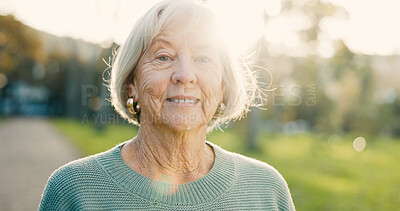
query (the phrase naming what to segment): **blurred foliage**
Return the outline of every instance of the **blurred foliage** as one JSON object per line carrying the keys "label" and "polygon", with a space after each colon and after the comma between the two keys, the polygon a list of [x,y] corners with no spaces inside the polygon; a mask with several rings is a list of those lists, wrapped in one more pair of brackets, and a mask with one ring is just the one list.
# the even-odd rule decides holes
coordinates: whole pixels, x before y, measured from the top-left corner
{"label": "blurred foliage", "polygon": [[[278,55],[270,48],[277,43],[270,43],[263,36],[249,52],[256,51],[257,55],[255,69],[265,68],[269,71],[262,71],[261,77],[264,83],[269,85],[266,92],[268,99],[266,103],[267,111],[262,113],[263,119],[259,119],[256,115],[250,115],[248,120],[237,125],[241,126],[249,125],[248,134],[263,131],[291,134],[304,131],[326,132],[330,133],[355,132],[363,134],[380,134],[386,136],[400,136],[400,87],[396,81],[385,81],[384,72],[394,74],[400,66],[389,57],[356,54],[349,49],[344,41],[330,38],[324,41],[321,37],[328,37],[324,29],[324,22],[328,19],[347,19],[349,15],[344,8],[326,1],[312,0],[304,0],[298,1],[282,0],[280,13],[270,17],[265,11],[264,18],[266,26],[274,19],[281,17],[298,17],[300,26],[295,26],[299,42],[298,47],[306,49],[307,54],[303,57],[290,57],[292,51],[298,51],[282,44],[280,46],[282,53]],[[333,56],[328,58],[322,58],[318,53],[319,46],[327,44],[333,45]],[[375,67],[381,67],[387,69],[382,72]],[[254,135],[248,135],[247,139],[252,141]],[[386,92],[392,93],[389,97],[383,96]],[[400,56],[394,56],[398,60]]]}
{"label": "blurred foliage", "polygon": [[[315,134],[305,133],[292,136],[262,133],[257,137],[260,148],[256,151],[249,151],[245,146],[245,134],[235,129],[229,129],[224,132],[212,132],[207,139],[227,150],[245,155],[265,162],[277,168],[287,181],[297,210],[396,210],[400,201],[400,168],[399,164],[400,143],[398,139],[389,139],[376,136],[366,136],[367,144],[365,150],[361,152],[357,152],[353,149],[352,142],[356,136],[349,134],[345,135],[341,134],[333,135]],[[53,122],[56,128],[69,137],[74,144],[83,151],[84,155],[90,155],[104,151],[122,142],[133,138],[137,132],[137,127],[128,125],[109,125],[103,131],[99,132],[94,124],[87,124],[77,121],[56,118]]]}
{"label": "blurred foliage", "polygon": [[[75,40],[71,38],[59,37],[36,30],[24,25],[15,19],[11,14],[7,16],[0,16],[0,66],[1,64],[0,73],[6,76],[7,82],[6,87],[0,87],[0,114],[7,115],[61,115],[80,118],[85,114],[91,114],[97,112],[99,105],[88,107],[89,102],[94,97],[98,95],[106,96],[105,88],[102,83],[102,76],[101,74],[106,67],[101,56],[108,55],[108,49],[104,49],[97,45],[79,40]],[[108,106],[102,110],[109,110]],[[86,91],[83,87],[89,87]]]}
{"label": "blurred foliage", "polygon": [[43,62],[43,55],[41,51],[41,46],[42,44],[36,33],[32,30],[26,30],[26,26],[20,22],[16,20],[12,15],[6,16],[0,16],[0,73],[8,73],[16,70],[17,69],[36,62]]}
{"label": "blurred foliage", "polygon": [[301,0],[297,1],[287,0],[281,0],[281,11],[279,15],[284,16],[294,16],[298,18],[304,18],[308,24],[298,31],[299,36],[301,41],[307,44],[310,49],[311,53],[316,54],[317,42],[321,32],[323,31],[321,28],[321,22],[325,19],[329,17],[344,19],[348,18],[348,13],[344,8],[327,1],[311,0]]}

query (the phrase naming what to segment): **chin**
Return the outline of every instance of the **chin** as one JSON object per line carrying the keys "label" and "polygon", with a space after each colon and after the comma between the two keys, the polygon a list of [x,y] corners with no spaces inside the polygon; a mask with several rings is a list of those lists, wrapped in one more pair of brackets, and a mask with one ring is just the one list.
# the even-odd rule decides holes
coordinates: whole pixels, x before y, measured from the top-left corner
{"label": "chin", "polygon": [[199,128],[200,127],[201,127],[207,124],[205,123],[204,123],[203,119],[199,117],[193,118],[195,117],[189,118],[188,116],[180,114],[181,115],[173,115],[173,117],[163,116],[163,120],[162,121],[165,126],[170,129],[176,132],[184,132]]}

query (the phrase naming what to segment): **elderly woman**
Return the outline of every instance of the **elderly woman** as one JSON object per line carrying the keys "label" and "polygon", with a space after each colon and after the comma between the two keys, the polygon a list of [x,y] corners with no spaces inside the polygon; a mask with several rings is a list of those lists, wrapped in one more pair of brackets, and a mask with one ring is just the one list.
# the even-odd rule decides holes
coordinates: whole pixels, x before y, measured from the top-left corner
{"label": "elderly woman", "polygon": [[210,11],[201,5],[188,0],[167,0],[159,3],[152,8],[138,21],[124,44],[119,51],[112,68],[110,81],[111,101],[117,112],[134,124],[139,125],[139,131],[137,136],[105,152],[68,163],[54,172],[51,176],[43,194],[39,210],[242,210],[295,210],[288,187],[282,176],[270,165],[241,155],[229,152],[206,140],[206,134],[222,123],[240,117],[253,105],[258,90],[253,72],[243,66],[235,65],[222,41]]}

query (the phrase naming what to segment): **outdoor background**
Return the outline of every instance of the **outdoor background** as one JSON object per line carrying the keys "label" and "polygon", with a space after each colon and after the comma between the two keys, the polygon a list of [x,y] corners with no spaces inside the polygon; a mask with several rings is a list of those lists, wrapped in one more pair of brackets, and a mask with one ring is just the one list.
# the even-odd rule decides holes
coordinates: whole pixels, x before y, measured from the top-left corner
{"label": "outdoor background", "polygon": [[[213,10],[221,21],[221,28],[232,51],[251,59],[253,68],[258,72],[268,99],[262,109],[254,109],[243,119],[226,126],[224,132],[216,131],[210,134],[207,139],[226,149],[267,162],[276,168],[287,180],[297,210],[395,210],[400,208],[400,32],[398,25],[400,18],[400,3],[395,0],[253,0],[245,1],[203,0],[202,2]],[[42,191],[51,172],[71,160],[104,151],[135,136],[138,129],[117,116],[107,99],[109,94],[102,78],[109,77],[106,64],[110,64],[114,48],[123,42],[136,20],[157,1],[122,0],[56,1],[0,0],[0,210],[37,210]]]}

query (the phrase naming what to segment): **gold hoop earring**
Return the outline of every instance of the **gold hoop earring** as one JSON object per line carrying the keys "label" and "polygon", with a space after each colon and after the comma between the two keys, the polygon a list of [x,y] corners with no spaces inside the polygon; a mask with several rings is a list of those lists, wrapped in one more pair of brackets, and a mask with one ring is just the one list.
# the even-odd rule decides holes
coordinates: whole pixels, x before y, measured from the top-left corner
{"label": "gold hoop earring", "polygon": [[224,103],[220,103],[218,106],[216,111],[213,117],[216,118],[220,117],[223,113],[225,109],[225,105]]}
{"label": "gold hoop earring", "polygon": [[127,102],[127,106],[126,104],[128,112],[132,114],[136,114],[137,113],[135,109],[134,103],[134,99],[132,98],[128,98]]}
{"label": "gold hoop earring", "polygon": [[139,102],[134,102],[134,107],[136,112],[139,113],[140,111],[140,107],[141,109]]}
{"label": "gold hoop earring", "polygon": [[134,98],[129,98],[127,101],[127,110],[132,114],[137,114],[140,110],[140,106],[139,102],[134,102]]}

